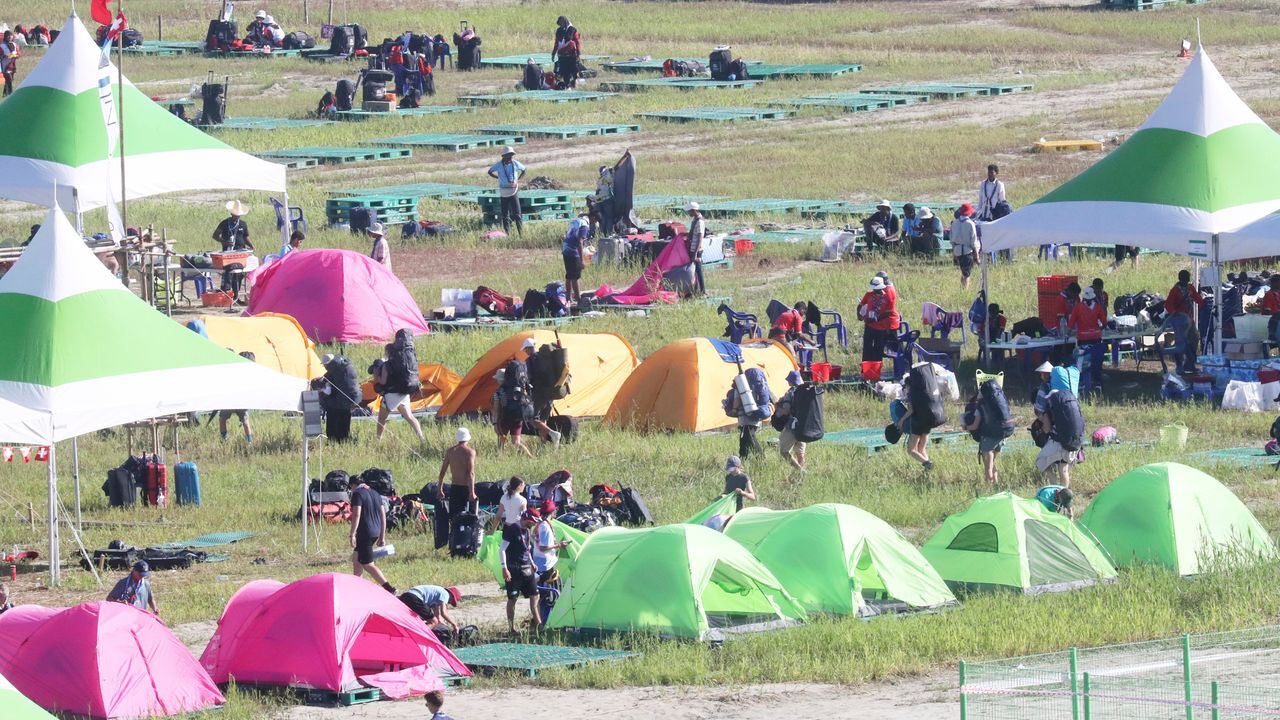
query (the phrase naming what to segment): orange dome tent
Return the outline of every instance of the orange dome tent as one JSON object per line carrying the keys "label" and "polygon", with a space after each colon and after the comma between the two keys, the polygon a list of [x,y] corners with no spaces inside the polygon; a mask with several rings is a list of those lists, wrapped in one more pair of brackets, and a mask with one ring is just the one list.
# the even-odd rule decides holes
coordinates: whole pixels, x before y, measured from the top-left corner
{"label": "orange dome tent", "polygon": [[724,413],[722,403],[738,371],[737,358],[741,357],[743,370],[756,366],[765,372],[773,395],[778,398],[787,390],[786,375],[799,367],[790,352],[774,342],[758,342],[739,346],[718,339],[692,338],[671,343],[646,358],[619,390],[605,419],[608,424],[642,431],[661,430],[677,430],[699,432],[733,426],[737,421]]}
{"label": "orange dome tent", "polygon": [[325,371],[314,349],[314,345],[294,318],[285,314],[263,313],[252,317],[217,315],[204,315],[199,318],[210,341],[238,352],[248,351],[254,353],[256,362],[285,374],[308,380],[323,375]]}
{"label": "orange dome tent", "polygon": [[[419,364],[420,391],[410,395],[411,410],[416,413],[435,407],[440,407],[459,385],[461,378],[455,373],[443,365],[437,364]],[[366,404],[374,413],[379,409],[381,399],[374,390],[373,380],[369,379],[360,386],[361,394],[361,404]]]}
{"label": "orange dome tent", "polygon": [[[618,390],[639,363],[634,350],[625,338],[613,333],[594,333],[590,334],[560,334],[559,339],[567,351],[570,377],[570,396],[555,402],[554,408],[561,414],[577,417],[602,416],[607,412]],[[556,333],[545,330],[531,330],[517,333],[498,343],[479,360],[441,407],[439,416],[448,416],[487,411],[498,386],[493,376],[511,360],[525,357],[521,350],[526,339],[532,339],[539,345],[556,343]]]}

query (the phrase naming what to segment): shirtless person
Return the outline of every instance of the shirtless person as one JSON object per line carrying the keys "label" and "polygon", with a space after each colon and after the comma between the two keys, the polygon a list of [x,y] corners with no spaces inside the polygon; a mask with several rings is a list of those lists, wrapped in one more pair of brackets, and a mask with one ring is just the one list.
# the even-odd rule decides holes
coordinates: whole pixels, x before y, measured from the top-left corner
{"label": "shirtless person", "polygon": [[[448,543],[449,521],[452,516],[469,511],[475,513],[477,497],[475,491],[475,469],[476,451],[470,446],[471,434],[468,428],[458,428],[456,435],[457,444],[445,451],[437,483],[435,540],[437,548],[442,547]],[[444,479],[447,471],[450,476],[449,491],[446,499]]]}

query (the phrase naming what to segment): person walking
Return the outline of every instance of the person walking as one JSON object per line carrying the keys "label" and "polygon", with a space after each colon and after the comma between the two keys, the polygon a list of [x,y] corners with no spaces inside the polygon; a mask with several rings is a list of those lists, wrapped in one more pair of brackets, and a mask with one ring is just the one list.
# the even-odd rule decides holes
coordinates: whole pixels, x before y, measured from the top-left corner
{"label": "person walking", "polygon": [[951,227],[951,240],[954,264],[960,269],[962,286],[967,290],[974,265],[979,262],[980,246],[976,226],[972,219],[974,208],[969,203],[965,203],[956,211],[954,220]]}
{"label": "person walking", "polygon": [[385,267],[388,271],[392,271],[391,255],[388,243],[385,236],[385,228],[383,223],[373,222],[368,229],[368,233],[372,241],[372,245],[370,254],[370,258]]}
{"label": "person walking", "polygon": [[773,422],[775,427],[780,427],[779,444],[779,451],[783,458],[796,470],[804,471],[806,444],[796,439],[795,430],[795,419],[792,414],[795,393],[797,388],[804,382],[802,376],[799,371],[792,370],[786,377],[789,388],[776,405]]}
{"label": "person walking", "polygon": [[150,571],[147,561],[136,561],[132,567],[129,575],[117,582],[107,596],[107,601],[131,605],[145,611],[150,611],[153,615],[160,616],[149,579]]}
{"label": "person walking", "polygon": [[528,600],[531,614],[531,628],[536,632],[542,625],[538,604],[537,574],[532,552],[531,530],[540,520],[539,510],[532,509],[525,512],[522,516],[519,531],[504,536],[501,542],[499,555],[507,599],[506,610],[510,633],[514,636],[519,634],[515,624],[515,607],[518,600],[522,597]]}
{"label": "person walking", "polygon": [[580,297],[580,288],[579,284],[584,266],[584,243],[590,232],[590,217],[588,212],[582,212],[577,217],[570,221],[562,242],[562,255],[566,280],[565,287],[570,301],[576,303]]}
{"label": "person walking", "polygon": [[700,205],[695,201],[691,201],[684,208],[690,219],[685,239],[689,257],[694,267],[694,290],[693,294],[700,297],[706,294],[702,260],[702,249],[705,232],[705,222],[700,210]]}
{"label": "person walking", "polygon": [[20,49],[14,38],[13,31],[6,30],[0,38],[0,73],[3,77],[4,85],[3,96],[12,95],[17,67],[17,60],[20,55]]}
{"label": "person walking", "polygon": [[374,545],[381,546],[385,545],[386,507],[381,496],[361,479],[350,495],[351,519],[350,544],[353,549],[352,557],[353,573],[356,577],[360,577],[366,572],[387,591],[395,596],[396,590],[375,563]]}
{"label": "person walking", "polygon": [[499,213],[504,232],[510,235],[510,227],[513,221],[518,232],[522,237],[523,229],[519,198],[520,182],[526,171],[526,167],[515,159],[516,151],[509,145],[502,150],[501,160],[489,168],[488,175],[498,180],[500,203]]}
{"label": "person walking", "polygon": [[420,442],[425,440],[421,425],[412,410],[412,394],[421,387],[414,383],[418,370],[412,335],[397,333],[396,341],[385,346],[385,356],[383,362],[377,366],[374,376],[375,388],[383,388],[377,418],[376,438],[381,441],[386,429],[386,424],[392,412],[396,412],[410,425]]}

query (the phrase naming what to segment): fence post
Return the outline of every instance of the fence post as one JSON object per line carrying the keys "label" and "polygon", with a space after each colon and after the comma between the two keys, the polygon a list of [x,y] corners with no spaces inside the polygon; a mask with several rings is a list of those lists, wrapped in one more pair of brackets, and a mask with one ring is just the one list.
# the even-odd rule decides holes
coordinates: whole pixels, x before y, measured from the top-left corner
{"label": "fence post", "polygon": [[1090,674],[1086,671],[1083,675],[1083,720],[1090,720]]}
{"label": "fence post", "polygon": [[1069,663],[1070,683],[1072,706],[1072,716],[1073,720],[1080,720],[1080,697],[1078,691],[1078,664],[1077,649],[1073,647],[1069,651]]}
{"label": "fence post", "polygon": [[1219,720],[1219,687],[1217,681],[1211,681],[1211,701],[1212,705],[1211,712],[1211,716],[1212,720]]}
{"label": "fence post", "polygon": [[967,664],[962,659],[959,664],[960,705],[960,720],[967,720],[967,698],[965,690]]}
{"label": "fence post", "polygon": [[1184,634],[1182,652],[1183,657],[1184,683],[1184,696],[1187,720],[1194,720],[1194,712],[1192,692],[1192,679],[1190,649],[1190,634]]}

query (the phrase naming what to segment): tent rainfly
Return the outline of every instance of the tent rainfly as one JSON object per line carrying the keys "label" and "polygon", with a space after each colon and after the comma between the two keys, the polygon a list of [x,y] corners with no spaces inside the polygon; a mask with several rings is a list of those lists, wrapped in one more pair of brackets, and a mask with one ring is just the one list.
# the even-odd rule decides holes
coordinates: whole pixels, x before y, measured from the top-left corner
{"label": "tent rainfly", "polygon": [[263,313],[250,317],[242,317],[222,315],[205,315],[200,318],[208,338],[213,342],[238,353],[247,351],[253,353],[256,362],[279,372],[306,380],[324,375],[325,370],[314,350],[314,345],[294,318],[283,314]]}
{"label": "tent rainfly", "polygon": [[[196,334],[163,315],[130,292],[100,263],[57,207],[49,210],[39,232],[12,268],[0,280],[0,335],[14,340],[0,356],[0,442],[51,446],[60,441],[128,422],[184,412],[204,412],[228,407],[270,410],[297,410],[305,382],[252,363]],[[51,452],[48,465],[51,580],[57,583],[59,564],[58,517],[55,453]]]}
{"label": "tent rainfly", "polygon": [[[72,15],[42,59],[0,108],[0,193],[3,198],[47,206],[54,203],[52,188],[57,187],[57,205],[79,211],[101,207],[114,200],[129,200],[180,191],[235,189],[285,192],[285,167],[240,152],[170,114],[125,79],[122,93],[114,65],[99,68],[103,55],[78,17]],[[109,82],[123,116],[126,189],[128,197],[122,197],[119,156],[113,159],[99,94],[99,81]]]}
{"label": "tent rainfly", "polygon": [[45,711],[17,690],[7,679],[0,675],[0,716],[10,720],[56,720],[54,716]]}
{"label": "tent rainfly", "polygon": [[1080,524],[1091,532],[1119,566],[1147,563],[1165,566],[1183,575],[1195,575],[1216,559],[1228,562],[1275,559],[1278,550],[1268,533],[1239,498],[1216,479],[1201,471],[1178,463],[1163,462],[1143,466],[1117,477],[1099,492],[1080,519]]}

